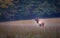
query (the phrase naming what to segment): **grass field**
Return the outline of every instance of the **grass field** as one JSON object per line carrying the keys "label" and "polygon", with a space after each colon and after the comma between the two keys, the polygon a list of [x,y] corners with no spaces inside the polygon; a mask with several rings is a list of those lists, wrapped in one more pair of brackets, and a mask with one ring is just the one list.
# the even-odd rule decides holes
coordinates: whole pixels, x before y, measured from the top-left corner
{"label": "grass field", "polygon": [[0,22],[0,38],[60,38],[60,18],[52,18],[48,19],[40,19],[40,22],[44,22],[44,27],[39,26],[35,21],[34,19],[30,20],[24,20],[12,21],[4,22]]}

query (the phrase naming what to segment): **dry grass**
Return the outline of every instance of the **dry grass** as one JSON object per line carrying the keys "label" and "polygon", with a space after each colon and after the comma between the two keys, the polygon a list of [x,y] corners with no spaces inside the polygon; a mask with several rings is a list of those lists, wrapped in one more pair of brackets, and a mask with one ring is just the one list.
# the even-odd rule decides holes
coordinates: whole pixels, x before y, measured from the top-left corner
{"label": "dry grass", "polygon": [[45,26],[43,28],[39,27],[39,24],[38,26],[34,20],[29,20],[19,21],[5,22],[0,23],[0,38],[60,38],[60,18],[55,18],[57,19],[39,19],[45,23]]}

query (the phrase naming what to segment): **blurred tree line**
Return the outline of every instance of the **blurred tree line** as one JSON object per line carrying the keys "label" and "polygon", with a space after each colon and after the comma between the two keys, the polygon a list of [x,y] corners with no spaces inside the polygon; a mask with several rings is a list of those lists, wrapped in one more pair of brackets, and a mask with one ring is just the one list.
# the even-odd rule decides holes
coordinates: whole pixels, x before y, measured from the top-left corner
{"label": "blurred tree line", "polygon": [[45,18],[58,17],[59,17],[58,14],[60,14],[60,13],[59,13],[56,11],[57,7],[56,1],[54,0],[0,0],[0,20],[4,18],[4,19],[9,20],[13,20],[26,19],[31,19],[36,17]]}

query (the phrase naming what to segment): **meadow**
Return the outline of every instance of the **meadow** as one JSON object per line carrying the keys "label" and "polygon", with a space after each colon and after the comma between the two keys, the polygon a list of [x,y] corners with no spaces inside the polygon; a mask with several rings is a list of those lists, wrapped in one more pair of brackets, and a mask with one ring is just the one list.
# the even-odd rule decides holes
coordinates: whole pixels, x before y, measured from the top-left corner
{"label": "meadow", "polygon": [[35,21],[36,20],[25,20],[17,21],[3,22],[0,23],[0,38],[60,38],[60,18],[55,18],[57,19],[52,18],[54,19],[39,19],[45,23],[45,26],[43,27],[39,26]]}

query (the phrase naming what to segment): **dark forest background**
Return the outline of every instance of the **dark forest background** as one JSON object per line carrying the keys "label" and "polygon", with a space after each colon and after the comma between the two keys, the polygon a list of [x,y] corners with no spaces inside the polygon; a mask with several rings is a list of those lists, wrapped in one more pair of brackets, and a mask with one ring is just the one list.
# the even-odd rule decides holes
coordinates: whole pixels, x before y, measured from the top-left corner
{"label": "dark forest background", "polygon": [[22,20],[33,19],[37,17],[42,18],[59,18],[60,16],[60,0],[0,0],[0,22],[3,21],[7,21],[18,20]]}

